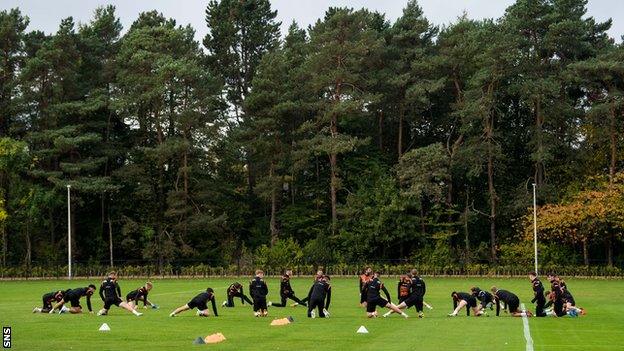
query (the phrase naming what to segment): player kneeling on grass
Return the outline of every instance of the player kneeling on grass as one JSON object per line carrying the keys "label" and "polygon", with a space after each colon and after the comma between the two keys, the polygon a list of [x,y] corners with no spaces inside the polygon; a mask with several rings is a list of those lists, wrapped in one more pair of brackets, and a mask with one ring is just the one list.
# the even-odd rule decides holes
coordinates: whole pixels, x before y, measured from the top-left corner
{"label": "player kneeling on grass", "polygon": [[286,270],[281,279],[280,286],[280,293],[281,303],[275,303],[269,302],[268,306],[282,307],[286,307],[287,298],[295,301],[295,305],[294,303],[293,306],[301,305],[305,306],[306,302],[303,301],[296,297],[290,283],[290,278],[292,274],[292,270]]}
{"label": "player kneeling on grass", "polygon": [[[63,298],[57,304],[56,303],[48,313],[53,313],[57,309],[59,309],[59,313],[64,313],[68,312],[73,314],[77,314],[82,313],[82,306],[80,305],[80,301],[81,297],[86,296],[87,306],[90,313],[93,313],[90,299],[96,289],[96,285],[91,284],[87,287],[66,290],[63,294]],[[64,304],[70,301],[71,307],[67,308]]]}
{"label": "player kneeling on grass", "polygon": [[197,310],[197,316],[204,317],[209,317],[209,312],[207,302],[211,301],[214,316],[218,316],[214,292],[213,288],[207,288],[206,291],[199,294],[186,304],[177,308],[168,316],[173,317],[182,312],[195,308],[199,309]]}
{"label": "player kneeling on grass", "polygon": [[52,309],[52,302],[58,303],[59,302],[63,299],[63,296],[64,292],[60,290],[44,294],[42,297],[43,304],[41,308],[37,307],[34,308],[32,312],[35,313],[49,313]]}
{"label": "player kneeling on grass", "polygon": [[524,316],[531,317],[532,313],[529,311],[522,311],[519,309],[520,303],[518,296],[508,291],[504,290],[500,290],[496,287],[494,285],[491,289],[492,294],[493,294],[496,306],[496,316],[499,316],[500,310],[500,303],[502,302],[504,306],[503,308],[506,312],[508,310],[511,315],[515,317],[522,317]]}
{"label": "player kneeling on grass", "polygon": [[485,309],[488,308],[493,309],[494,299],[492,294],[484,290],[482,290],[478,287],[472,287],[471,290],[472,295],[477,299],[480,303],[479,309],[484,313],[482,314],[486,314],[486,313]]}
{"label": "player kneeling on grass", "polygon": [[[373,279],[366,283],[363,288],[363,293],[366,297],[366,302],[367,316],[370,318],[377,317],[376,306],[385,307],[407,318],[408,316],[395,305],[391,301],[390,295],[387,289],[379,279],[379,273],[375,272],[373,275]],[[385,293],[387,300],[383,299],[380,294],[381,290]]]}
{"label": "player kneeling on grass", "polygon": [[246,301],[249,305],[253,305],[253,302],[244,294],[243,287],[239,282],[235,282],[230,285],[226,290],[227,300],[223,302],[222,307],[234,307],[234,297],[238,297],[241,299],[241,303],[243,306]]}
{"label": "player kneeling on grass", "polygon": [[147,282],[144,286],[130,292],[126,296],[126,301],[131,308],[136,309],[138,306],[138,302],[142,300],[145,309],[149,305],[154,309],[158,309],[158,306],[149,301],[147,297],[149,292],[153,288],[153,284],[151,282]]}
{"label": "player kneeling on grass", "polygon": [[321,318],[326,318],[330,316],[328,310],[330,305],[331,297],[331,293],[330,276],[325,275],[317,279],[316,279],[309,291],[307,299],[308,301],[308,311],[307,315],[311,318],[315,318],[316,316],[314,309],[318,307],[318,316]]}
{"label": "player kneeling on grass", "polygon": [[453,317],[457,316],[460,310],[465,307],[466,308],[467,316],[471,316],[470,315],[471,308],[475,316],[479,316],[483,314],[477,306],[476,297],[469,293],[463,292],[457,292],[453,291],[451,295],[453,301],[453,305],[454,311],[447,316]]}
{"label": "player kneeling on grass", "polygon": [[132,306],[125,302],[121,298],[121,290],[119,285],[117,282],[117,276],[116,272],[110,272],[107,278],[102,283],[99,290],[99,294],[101,298],[104,303],[104,307],[99,311],[97,315],[100,316],[107,315],[110,308],[113,305],[120,307],[132,313],[136,316],[140,316],[143,314],[136,311]]}
{"label": "player kneeling on grass", "polygon": [[264,275],[262,270],[257,270],[255,278],[250,281],[249,290],[251,296],[253,300],[253,305],[254,315],[257,317],[266,317],[268,314],[267,302],[266,297],[268,294],[268,288],[266,284],[263,279]]}
{"label": "player kneeling on grass", "polygon": [[535,316],[540,317],[546,317],[547,315],[544,309],[545,303],[546,305],[546,300],[544,294],[544,287],[542,283],[538,278],[536,272],[530,272],[528,275],[532,285],[532,289],[534,293],[534,297],[531,301],[531,303],[536,303],[536,309]]}
{"label": "player kneeling on grass", "polygon": [[568,315],[572,317],[576,317],[580,314],[581,315],[585,315],[586,313],[585,309],[577,307],[575,303],[575,299],[569,290],[568,291],[567,285],[564,280],[557,275],[555,275],[555,279],[559,284],[562,292],[561,296],[563,300],[564,305],[563,307],[565,311]]}

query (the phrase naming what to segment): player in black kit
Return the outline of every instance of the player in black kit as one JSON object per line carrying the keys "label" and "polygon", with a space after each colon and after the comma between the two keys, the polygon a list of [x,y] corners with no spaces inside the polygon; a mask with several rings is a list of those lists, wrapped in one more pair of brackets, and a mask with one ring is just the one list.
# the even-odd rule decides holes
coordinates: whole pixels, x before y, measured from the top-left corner
{"label": "player in black kit", "polygon": [[227,301],[224,301],[222,304],[223,307],[234,307],[234,298],[238,296],[241,300],[241,303],[247,302],[249,305],[253,305],[253,302],[244,294],[243,287],[239,282],[235,282],[230,285],[227,289],[226,293],[227,297]]}
{"label": "player in black kit", "polygon": [[268,288],[264,280],[263,281],[264,274],[262,270],[257,270],[255,278],[250,281],[249,290],[253,301],[253,305],[254,315],[257,317],[266,317],[268,314],[267,302],[266,297],[268,294]]}
{"label": "player in black kit", "polygon": [[218,316],[214,292],[213,288],[207,288],[206,291],[199,294],[186,304],[177,308],[168,316],[173,317],[182,312],[195,308],[199,309],[197,310],[197,316],[204,317],[209,317],[209,312],[207,302],[210,301],[212,305],[214,316]]}
{"label": "player in black kit", "polygon": [[531,301],[532,303],[536,303],[536,308],[535,317],[546,317],[547,315],[544,310],[544,308],[546,301],[544,294],[544,287],[542,283],[538,278],[536,272],[530,272],[528,275],[532,285],[532,289],[534,293],[534,297]]}
{"label": "player in black kit", "polygon": [[138,306],[139,301],[142,301],[145,309],[148,305],[157,310],[158,306],[149,301],[147,297],[149,292],[153,288],[153,284],[151,282],[147,282],[144,286],[130,292],[126,296],[126,301],[131,308],[136,309]]}
{"label": "player in black kit", "polygon": [[[406,318],[409,317],[395,305],[391,301],[390,295],[387,289],[379,279],[379,272],[374,272],[372,280],[368,281],[363,287],[363,293],[366,297],[366,302],[367,316],[370,318],[377,317],[376,307],[386,307],[395,312]],[[382,290],[387,298],[387,300],[383,299],[380,294]]]}
{"label": "player in black kit", "polygon": [[[414,305],[418,313],[419,318],[424,318],[423,308],[424,300],[424,296],[426,292],[426,286],[424,280],[418,276],[418,272],[414,269],[410,274],[406,275],[405,285],[399,286],[399,291],[407,285],[408,289],[408,294],[407,298],[403,299],[397,307],[402,310],[410,307]],[[386,317],[395,312],[391,310],[386,313],[382,316]]]}
{"label": "player in black kit", "polygon": [[313,318],[317,317],[314,308],[318,308],[318,316],[321,318],[328,318],[329,314],[328,310],[330,305],[331,299],[331,293],[330,276],[324,275],[321,277],[316,279],[309,291],[307,299],[309,301],[308,308],[308,317]]}
{"label": "player in black kit", "polygon": [[452,317],[457,316],[458,312],[464,307],[466,308],[467,316],[470,316],[470,309],[472,309],[475,316],[479,316],[483,314],[477,306],[476,297],[469,293],[463,292],[457,292],[453,291],[451,295],[453,301],[453,305],[454,311],[447,316]]}
{"label": "player in black kit", "polygon": [[35,307],[32,312],[35,313],[49,313],[52,308],[52,302],[58,303],[59,302],[63,299],[63,294],[65,293],[61,290],[57,290],[59,291],[52,291],[54,292],[47,293],[42,296],[42,300],[43,304],[42,307]]}
{"label": "player in black kit", "polygon": [[559,283],[555,278],[555,274],[548,274],[547,278],[551,284],[551,290],[548,295],[549,301],[545,306],[546,307],[553,306],[552,314],[558,317],[562,317],[566,315],[566,312],[564,306],[563,296],[563,291]]}
{"label": "player in black kit", "polygon": [[287,298],[295,301],[295,305],[301,305],[305,306],[306,302],[303,301],[296,297],[290,283],[290,278],[292,274],[292,270],[286,270],[284,274],[281,278],[280,287],[280,294],[281,302],[277,303],[269,302],[268,306],[282,307],[286,307]]}
{"label": "player in black kit", "polygon": [[99,294],[104,303],[104,307],[99,311],[97,315],[100,316],[107,315],[110,308],[113,305],[123,308],[132,313],[136,316],[140,316],[143,314],[138,312],[131,306],[125,302],[121,298],[121,291],[120,287],[117,282],[117,276],[116,272],[110,272],[107,278],[102,283],[99,290]]}
{"label": "player in black kit", "polygon": [[478,287],[472,287],[471,290],[472,295],[480,302],[480,306],[479,308],[485,315],[485,309],[489,307],[491,310],[493,309],[494,299],[492,294],[484,290],[482,290]]}
{"label": "player in black kit", "polygon": [[505,290],[501,290],[494,286],[491,289],[494,299],[496,306],[496,316],[499,316],[500,311],[500,307],[501,301],[503,304],[503,309],[508,310],[511,315],[515,317],[525,317],[523,316],[531,317],[532,313],[529,311],[522,311],[519,309],[520,305],[520,301],[517,295]]}
{"label": "player in black kit", "polygon": [[[77,314],[82,313],[82,306],[80,305],[80,301],[81,297],[86,296],[87,306],[90,313],[93,312],[90,299],[96,289],[95,285],[91,284],[87,287],[66,290],[63,294],[63,298],[57,303],[56,303],[48,313],[53,313],[55,309],[59,309],[59,313],[64,313],[68,312],[73,314]],[[64,304],[70,302],[72,308],[67,308]]]}

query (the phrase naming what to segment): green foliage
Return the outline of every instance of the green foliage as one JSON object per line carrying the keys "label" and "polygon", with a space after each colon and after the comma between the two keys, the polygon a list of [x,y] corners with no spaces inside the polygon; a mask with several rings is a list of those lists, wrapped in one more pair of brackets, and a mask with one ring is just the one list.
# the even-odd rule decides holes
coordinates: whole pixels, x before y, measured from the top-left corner
{"label": "green foliage", "polygon": [[271,247],[263,245],[258,248],[256,254],[257,259],[256,259],[255,264],[259,267],[265,267],[269,269],[272,269],[276,272],[298,265],[301,261],[303,256],[303,252],[298,243],[291,238],[277,240]]}
{"label": "green foliage", "polygon": [[[62,20],[56,33],[28,32],[28,19],[17,9],[0,11],[0,231],[3,265],[35,266],[62,258],[66,249],[66,185],[71,185],[73,249],[77,261],[114,265],[117,260],[143,259],[162,273],[177,270],[187,262],[203,262],[184,271],[210,273],[213,265],[226,271],[260,265],[277,270],[291,265],[339,267],[349,273],[364,261],[403,262],[413,259],[434,272],[488,273],[530,264],[531,182],[537,185],[540,233],[540,256],[546,265],[603,262],[620,266],[623,246],[621,168],[624,99],[623,47],[606,36],[611,22],[600,23],[587,15],[587,1],[516,0],[499,19],[470,20],[465,15],[441,29],[431,24],[417,1],[408,1],[400,17],[390,22],[384,14],[363,9],[331,8],[307,30],[293,23],[281,39],[276,14],[268,0],[211,0],[205,8],[207,30],[202,47],[195,39],[195,30],[155,11],[143,12],[124,30],[113,6],[97,7],[90,22],[76,25],[71,17]],[[386,263],[393,272],[405,268]]]}

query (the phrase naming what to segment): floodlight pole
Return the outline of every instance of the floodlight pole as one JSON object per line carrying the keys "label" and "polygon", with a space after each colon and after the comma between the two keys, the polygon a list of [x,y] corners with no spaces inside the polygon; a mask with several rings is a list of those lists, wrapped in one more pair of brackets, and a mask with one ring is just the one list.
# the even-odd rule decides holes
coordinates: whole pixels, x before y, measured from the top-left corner
{"label": "floodlight pole", "polygon": [[71,185],[67,184],[67,200],[68,222],[68,279],[72,280],[72,264],[71,241],[71,189]]}
{"label": "floodlight pole", "polygon": [[534,257],[535,273],[538,274],[538,260],[537,239],[537,216],[536,195],[536,185],[537,184],[533,183],[533,209],[534,231]]}

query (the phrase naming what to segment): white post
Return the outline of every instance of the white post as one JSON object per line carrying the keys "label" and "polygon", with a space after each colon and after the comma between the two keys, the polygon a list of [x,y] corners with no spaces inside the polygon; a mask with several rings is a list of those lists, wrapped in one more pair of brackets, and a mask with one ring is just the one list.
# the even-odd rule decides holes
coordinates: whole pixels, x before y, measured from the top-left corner
{"label": "white post", "polygon": [[536,185],[537,184],[533,183],[533,205],[534,209],[533,213],[534,225],[534,257],[535,273],[538,274],[538,260],[537,239],[537,217],[536,196]]}
{"label": "white post", "polygon": [[68,279],[72,279],[72,264],[71,243],[71,195],[70,193],[71,185],[67,185],[67,200],[68,222]]}

